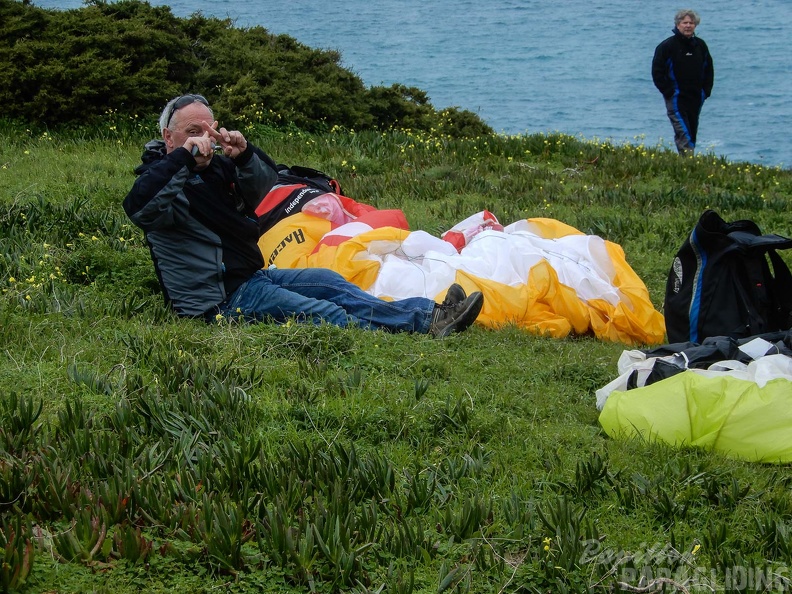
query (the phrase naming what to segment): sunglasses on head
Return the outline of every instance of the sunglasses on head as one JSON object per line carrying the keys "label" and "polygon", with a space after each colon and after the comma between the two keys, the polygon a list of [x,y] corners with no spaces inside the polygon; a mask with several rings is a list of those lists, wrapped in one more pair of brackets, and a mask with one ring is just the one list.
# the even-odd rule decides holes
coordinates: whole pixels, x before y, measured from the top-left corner
{"label": "sunglasses on head", "polygon": [[166,125],[165,127],[168,127],[173,116],[176,111],[182,108],[197,102],[209,107],[209,103],[204,96],[196,94],[187,94],[180,97],[172,104],[168,113]]}

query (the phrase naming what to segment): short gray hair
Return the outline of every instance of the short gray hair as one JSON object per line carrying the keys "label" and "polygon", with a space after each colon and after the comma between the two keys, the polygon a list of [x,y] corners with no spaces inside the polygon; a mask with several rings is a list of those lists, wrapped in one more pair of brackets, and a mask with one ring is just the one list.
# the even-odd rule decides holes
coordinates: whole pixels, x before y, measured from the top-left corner
{"label": "short gray hair", "polygon": [[689,9],[682,9],[677,12],[674,18],[675,25],[678,25],[681,21],[687,17],[690,17],[697,26],[700,22],[700,18],[698,14],[694,11]]}
{"label": "short gray hair", "polygon": [[[167,127],[175,114],[173,111],[174,104],[181,99],[184,95],[176,96],[168,102],[163,109],[159,118],[159,124],[160,134]],[[213,119],[213,112],[211,107],[207,106],[207,109],[209,109],[211,118]]]}

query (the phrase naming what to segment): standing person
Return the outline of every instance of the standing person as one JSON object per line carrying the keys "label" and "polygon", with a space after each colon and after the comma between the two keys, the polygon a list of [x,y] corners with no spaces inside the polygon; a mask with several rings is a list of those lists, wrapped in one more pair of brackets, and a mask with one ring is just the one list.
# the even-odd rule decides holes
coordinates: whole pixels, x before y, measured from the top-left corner
{"label": "standing person", "polygon": [[661,42],[656,48],[652,64],[652,76],[654,84],[664,97],[668,115],[674,130],[674,136],[677,149],[680,154],[692,154],[695,147],[699,117],[704,101],[711,95],[714,79],[714,71],[712,59],[706,43],[695,35],[695,30],[700,21],[698,14],[691,10],[680,10],[675,16],[674,35]]}
{"label": "standing person", "polygon": [[164,297],[177,314],[211,321],[220,316],[252,322],[269,320],[283,322],[291,318],[317,324],[325,322],[344,327],[354,325],[365,328],[428,333],[437,338],[465,330],[474,322],[484,303],[480,291],[467,296],[459,285],[452,285],[443,304],[419,297],[390,302],[371,296],[333,271],[319,268],[262,270],[263,258],[258,247],[259,229],[254,210],[276,181],[276,165],[267,154],[247,141],[241,132],[219,127],[204,96],[191,94],[174,98],[165,106],[159,121],[162,139],[149,142],[135,173],[139,176],[122,204],[128,216],[144,232]]}

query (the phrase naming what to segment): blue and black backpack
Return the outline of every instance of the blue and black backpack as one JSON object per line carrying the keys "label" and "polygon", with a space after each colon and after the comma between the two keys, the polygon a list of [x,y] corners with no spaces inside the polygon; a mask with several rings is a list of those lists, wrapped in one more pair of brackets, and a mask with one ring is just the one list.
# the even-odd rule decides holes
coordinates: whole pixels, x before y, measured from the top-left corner
{"label": "blue and black backpack", "polygon": [[676,254],[667,280],[664,308],[666,329],[669,343],[684,342],[700,343],[708,337],[723,336],[739,339],[763,333],[789,329],[792,325],[792,274],[776,250],[792,249],[792,239],[773,234],[763,235],[756,223],[750,220],[740,220],[727,223],[715,211],[707,210],[701,216],[693,231]]}

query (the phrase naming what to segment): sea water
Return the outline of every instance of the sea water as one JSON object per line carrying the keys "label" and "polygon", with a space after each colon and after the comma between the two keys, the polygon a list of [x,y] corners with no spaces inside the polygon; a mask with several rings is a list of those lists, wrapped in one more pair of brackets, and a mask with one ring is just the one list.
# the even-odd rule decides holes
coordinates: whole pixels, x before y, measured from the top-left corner
{"label": "sea water", "polygon": [[[195,13],[232,19],[237,27],[261,26],[276,34],[284,33],[311,47],[339,50],[343,66],[358,74],[367,86],[399,83],[425,90],[435,108],[455,106],[475,112],[497,131],[508,134],[560,132],[591,140],[673,147],[673,136],[661,96],[651,83],[651,61],[656,44],[672,34],[674,12],[685,7],[667,0],[485,0],[212,0],[150,0],[153,5],[169,5],[178,17]],[[715,67],[715,83],[712,96],[703,106],[696,150],[740,161],[788,168],[792,163],[792,52],[788,51],[792,27],[792,2],[788,0],[700,0],[691,6],[702,18],[696,33],[708,43]],[[81,0],[33,0],[40,8],[80,8]]]}

